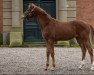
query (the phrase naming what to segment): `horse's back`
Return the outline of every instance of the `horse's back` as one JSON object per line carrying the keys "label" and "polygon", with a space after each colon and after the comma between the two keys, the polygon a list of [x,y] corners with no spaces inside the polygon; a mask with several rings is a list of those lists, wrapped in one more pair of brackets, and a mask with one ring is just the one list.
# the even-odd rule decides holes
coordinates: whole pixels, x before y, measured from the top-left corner
{"label": "horse's back", "polygon": [[90,26],[86,23],[82,21],[75,20],[73,21],[68,22],[73,26],[75,27],[77,33],[78,31],[79,33],[87,30],[88,32],[90,30]]}
{"label": "horse's back", "polygon": [[85,23],[81,21],[73,20],[75,21],[63,22],[58,21],[54,24],[56,24],[55,35],[56,35],[56,39],[68,40],[81,35],[82,37],[82,35],[86,36],[86,33],[88,36],[89,32],[89,29],[90,31],[88,24]]}

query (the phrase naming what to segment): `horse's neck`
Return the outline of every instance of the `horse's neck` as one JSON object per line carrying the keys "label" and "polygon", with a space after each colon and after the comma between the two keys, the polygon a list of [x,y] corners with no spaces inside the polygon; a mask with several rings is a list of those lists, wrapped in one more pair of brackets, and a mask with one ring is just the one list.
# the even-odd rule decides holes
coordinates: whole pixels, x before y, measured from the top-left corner
{"label": "horse's neck", "polygon": [[48,15],[43,15],[41,14],[37,16],[37,20],[40,26],[41,30],[43,30],[49,23],[51,19],[52,18]]}

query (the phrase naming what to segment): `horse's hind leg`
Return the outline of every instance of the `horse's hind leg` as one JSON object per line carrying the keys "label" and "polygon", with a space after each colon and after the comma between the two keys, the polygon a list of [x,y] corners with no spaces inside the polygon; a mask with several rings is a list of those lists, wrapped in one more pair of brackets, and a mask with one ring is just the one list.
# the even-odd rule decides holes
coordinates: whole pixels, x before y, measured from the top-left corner
{"label": "horse's hind leg", "polygon": [[54,46],[51,51],[52,62],[52,66],[51,70],[54,70],[55,66],[55,60],[54,53],[55,55],[54,50]]}
{"label": "horse's hind leg", "polygon": [[90,56],[92,67],[91,65],[91,70],[94,70],[94,66],[93,55],[93,50],[89,41],[88,40],[85,44],[87,49],[88,49],[88,51]]}
{"label": "horse's hind leg", "polygon": [[82,69],[83,65],[84,67],[85,62],[86,50],[87,52],[85,45],[85,43],[80,41],[79,38],[76,38],[78,43],[81,48],[82,54],[82,59],[81,63],[79,67],[79,69]]}
{"label": "horse's hind leg", "polygon": [[81,47],[82,55],[82,59],[81,63],[79,67],[79,69],[82,69],[83,65],[84,67],[85,61],[86,51],[87,51],[83,42],[80,46]]}

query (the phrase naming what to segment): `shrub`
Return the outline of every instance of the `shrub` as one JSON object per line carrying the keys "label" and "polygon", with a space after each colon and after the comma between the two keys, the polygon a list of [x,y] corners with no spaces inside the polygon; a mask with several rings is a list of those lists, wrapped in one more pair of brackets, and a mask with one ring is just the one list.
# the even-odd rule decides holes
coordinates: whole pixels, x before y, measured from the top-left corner
{"label": "shrub", "polygon": [[75,40],[71,40],[69,41],[70,47],[78,47],[79,46],[77,42]]}
{"label": "shrub", "polygon": [[10,43],[10,38],[9,34],[7,34],[6,39],[6,44],[9,45]]}
{"label": "shrub", "polygon": [[22,46],[23,39],[22,38],[22,33],[20,32],[10,32],[10,45],[8,46],[13,47],[18,47]]}
{"label": "shrub", "polygon": [[64,47],[68,47],[69,45],[69,41],[57,41],[59,42],[56,44],[61,45]]}
{"label": "shrub", "polygon": [[16,39],[12,41],[11,41],[9,46],[12,47],[21,47],[22,45],[21,41],[22,42],[20,39]]}

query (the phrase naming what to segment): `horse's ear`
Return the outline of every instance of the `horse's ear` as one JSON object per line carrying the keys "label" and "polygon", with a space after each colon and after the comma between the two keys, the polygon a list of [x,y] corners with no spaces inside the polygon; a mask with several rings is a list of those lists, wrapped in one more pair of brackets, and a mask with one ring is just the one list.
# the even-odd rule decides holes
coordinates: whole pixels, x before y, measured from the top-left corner
{"label": "horse's ear", "polygon": [[28,4],[30,5],[35,5],[35,4],[31,2],[31,3]]}
{"label": "horse's ear", "polygon": [[34,8],[36,5],[37,4],[31,3],[31,4]]}
{"label": "horse's ear", "polygon": [[29,5],[32,5],[32,3],[29,3]]}
{"label": "horse's ear", "polygon": [[35,7],[35,4],[33,3],[29,3],[29,8],[30,6]]}

